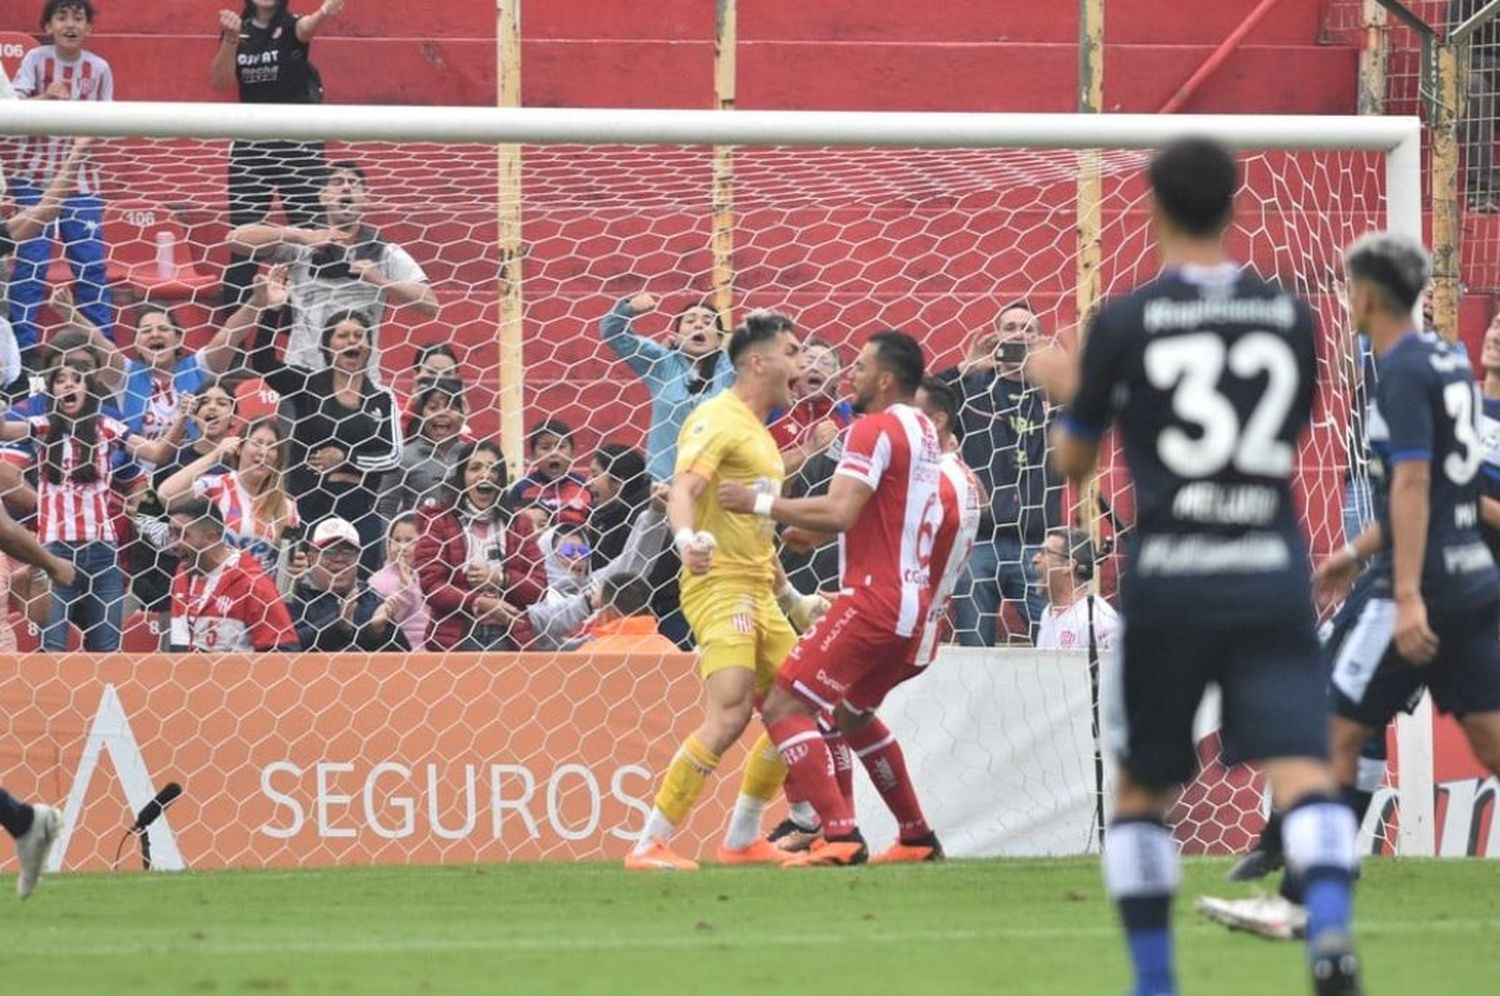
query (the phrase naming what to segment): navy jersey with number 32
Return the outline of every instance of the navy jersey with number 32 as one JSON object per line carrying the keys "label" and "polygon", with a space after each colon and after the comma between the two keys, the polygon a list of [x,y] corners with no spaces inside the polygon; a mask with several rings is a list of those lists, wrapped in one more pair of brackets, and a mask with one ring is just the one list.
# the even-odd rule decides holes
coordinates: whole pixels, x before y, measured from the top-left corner
{"label": "navy jersey with number 32", "polygon": [[1435,335],[1412,333],[1397,342],[1379,361],[1375,410],[1369,425],[1372,476],[1376,486],[1377,512],[1386,537],[1386,548],[1375,564],[1377,597],[1392,597],[1392,579],[1390,487],[1395,467],[1404,461],[1421,460],[1429,463],[1429,520],[1421,586],[1430,611],[1471,608],[1496,598],[1497,574],[1493,558],[1479,528],[1479,502],[1482,491],[1481,468],[1486,456],[1482,427],[1483,404],[1467,359],[1460,350]]}
{"label": "navy jersey with number 32", "polygon": [[1115,421],[1135,489],[1137,520],[1129,545],[1121,598],[1125,620],[1180,621],[1205,626],[1261,621],[1312,627],[1308,553],[1290,493],[1299,437],[1309,422],[1316,384],[1316,350],[1312,312],[1300,299],[1230,264],[1170,270],[1128,296],[1106,303],[1094,321],[1084,349],[1080,386],[1063,424],[1076,436],[1095,440]]}

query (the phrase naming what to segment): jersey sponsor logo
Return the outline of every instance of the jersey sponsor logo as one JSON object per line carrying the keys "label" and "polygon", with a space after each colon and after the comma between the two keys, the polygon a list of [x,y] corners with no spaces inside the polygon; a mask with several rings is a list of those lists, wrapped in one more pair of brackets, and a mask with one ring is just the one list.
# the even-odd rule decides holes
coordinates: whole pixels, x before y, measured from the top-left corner
{"label": "jersey sponsor logo", "polygon": [[743,612],[732,614],[730,622],[731,627],[735,632],[746,635],[754,634],[754,624],[750,615]]}
{"label": "jersey sponsor logo", "polygon": [[1444,547],[1442,553],[1445,571],[1450,575],[1460,575],[1486,572],[1494,567],[1494,560],[1487,544],[1481,540],[1460,545]]}
{"label": "jersey sponsor logo", "polygon": [[1232,539],[1201,535],[1156,535],[1145,538],[1141,543],[1138,570],[1141,577],[1199,576],[1219,574],[1268,573],[1287,569],[1292,561],[1285,537],[1272,533],[1255,533]]}

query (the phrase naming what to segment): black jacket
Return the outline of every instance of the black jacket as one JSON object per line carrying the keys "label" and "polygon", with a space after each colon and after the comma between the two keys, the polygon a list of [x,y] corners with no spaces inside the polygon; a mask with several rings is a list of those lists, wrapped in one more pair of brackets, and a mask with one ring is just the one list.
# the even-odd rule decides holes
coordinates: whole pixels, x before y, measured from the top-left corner
{"label": "black jacket", "polygon": [[1049,418],[1043,391],[1022,381],[1000,378],[993,370],[979,371],[963,376],[956,366],[936,375],[956,391],[960,405],[959,422],[962,432],[961,455],[990,495],[990,519],[981,524],[980,541],[993,537],[1017,539],[1028,544],[1042,544],[1049,528],[1063,525],[1061,510],[1062,481],[1050,466],[1047,449]]}
{"label": "black jacket", "polygon": [[391,620],[380,632],[367,624],[384,600],[380,595],[366,587],[359,591],[355,615],[356,624],[353,628],[341,618],[342,597],[330,591],[315,589],[300,582],[295,588],[291,608],[292,617],[303,650],[334,651],[352,650],[371,651],[410,651],[410,644],[398,623]]}

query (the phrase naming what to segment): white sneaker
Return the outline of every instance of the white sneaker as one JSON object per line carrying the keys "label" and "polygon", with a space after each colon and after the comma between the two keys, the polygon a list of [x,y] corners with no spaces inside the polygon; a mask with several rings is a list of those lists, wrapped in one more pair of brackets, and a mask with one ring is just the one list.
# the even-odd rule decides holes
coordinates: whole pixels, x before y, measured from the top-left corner
{"label": "white sneaker", "polygon": [[34,807],[34,818],[31,826],[26,833],[16,839],[16,843],[20,870],[17,882],[17,894],[23,900],[28,898],[35,889],[51,848],[63,828],[63,815],[57,808],[38,803]]}
{"label": "white sneaker", "polygon": [[1244,899],[1222,899],[1214,897],[1199,897],[1195,903],[1196,909],[1209,918],[1234,930],[1244,930],[1272,940],[1291,940],[1303,937],[1306,931],[1307,915],[1305,908],[1292,903],[1279,895],[1262,895]]}

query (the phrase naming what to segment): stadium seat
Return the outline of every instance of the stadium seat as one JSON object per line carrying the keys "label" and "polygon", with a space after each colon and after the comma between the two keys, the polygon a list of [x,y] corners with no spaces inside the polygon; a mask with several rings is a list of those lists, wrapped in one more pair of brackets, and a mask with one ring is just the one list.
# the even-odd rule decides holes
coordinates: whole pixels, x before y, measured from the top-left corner
{"label": "stadium seat", "polygon": [[162,648],[164,628],[164,617],[156,613],[138,611],[130,614],[125,618],[123,625],[121,649],[127,652],[146,654],[159,652]]}
{"label": "stadium seat", "polygon": [[213,287],[218,282],[215,276],[200,269],[190,257],[187,231],[167,206],[150,200],[134,199],[109,203],[105,209],[104,236],[109,249],[109,272],[112,281],[130,286],[139,297],[168,301],[183,301],[195,298],[200,291]]}
{"label": "stadium seat", "polygon": [[235,388],[236,410],[242,432],[244,426],[259,419],[277,417],[281,396],[259,377],[251,377],[240,382]]}
{"label": "stadium seat", "polygon": [[[11,611],[8,616],[9,622],[17,638],[18,651],[22,653],[36,652],[40,650],[41,630],[31,622],[20,611]],[[70,625],[66,649],[70,652],[79,650],[82,645],[81,634],[76,627]]]}
{"label": "stadium seat", "polygon": [[14,79],[26,52],[38,46],[38,41],[34,36],[20,31],[0,31],[0,64],[9,79]]}

